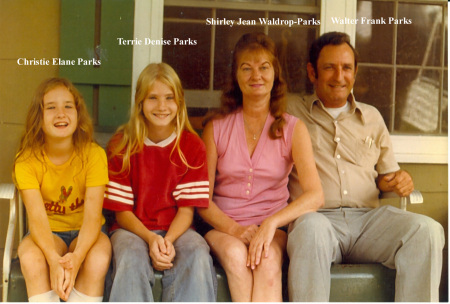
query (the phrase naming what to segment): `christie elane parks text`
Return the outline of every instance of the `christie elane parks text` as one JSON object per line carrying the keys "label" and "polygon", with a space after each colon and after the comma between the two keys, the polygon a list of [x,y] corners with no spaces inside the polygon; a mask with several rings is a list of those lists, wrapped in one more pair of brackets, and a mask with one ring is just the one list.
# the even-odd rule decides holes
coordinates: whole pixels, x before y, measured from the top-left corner
{"label": "christie elane parks text", "polygon": [[58,66],[73,66],[77,65],[88,66],[101,66],[101,60],[93,58],[94,59],[85,59],[81,58],[73,59],[68,59],[54,58],[50,59],[42,58],[38,59],[34,58],[32,59],[24,58],[20,58],[16,61],[18,65],[34,66],[47,66],[51,65]]}

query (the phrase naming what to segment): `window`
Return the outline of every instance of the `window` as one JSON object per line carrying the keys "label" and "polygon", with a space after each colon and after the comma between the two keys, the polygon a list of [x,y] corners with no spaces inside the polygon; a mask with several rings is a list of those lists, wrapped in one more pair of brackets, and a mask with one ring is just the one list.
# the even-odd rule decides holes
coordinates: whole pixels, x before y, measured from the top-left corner
{"label": "window", "polygon": [[[85,98],[88,109],[93,119],[96,132],[112,132],[121,124],[127,122],[130,103],[131,89],[132,59],[132,48],[119,45],[116,39],[122,37],[128,39],[133,39],[133,23],[134,3],[128,0],[103,1],[99,0],[83,0],[73,1],[63,0],[61,4],[61,19],[60,58],[67,60],[79,61],[79,58],[86,60],[88,64],[61,65],[59,71],[60,76],[66,77],[72,81]],[[89,64],[93,59],[101,61],[101,65]]]}
{"label": "window", "polygon": [[[307,53],[310,45],[318,34],[319,24],[314,24],[312,20],[319,20],[319,9],[317,1],[305,0],[266,0],[226,1],[222,0],[210,1],[191,1],[165,0],[164,12],[163,35],[164,39],[174,41],[178,39],[178,45],[164,45],[162,49],[162,60],[174,67],[181,79],[186,92],[188,107],[193,108],[205,108],[218,107],[220,103],[219,99],[221,90],[230,72],[232,51],[237,40],[245,33],[255,31],[262,31],[269,35],[276,43],[280,52],[280,59],[290,91],[300,93],[313,89],[306,74]],[[293,25],[273,25],[261,24],[260,18],[266,20],[311,20],[309,24]],[[226,20],[233,20],[237,23],[239,19],[250,21],[256,21],[252,24],[230,26],[216,23]]]}
{"label": "window", "polygon": [[358,0],[357,5],[357,18],[360,22],[356,27],[356,48],[360,55],[358,75],[354,90],[357,99],[375,106],[380,110],[391,134],[448,135],[448,109],[447,96],[448,92],[447,25],[447,1],[433,1],[371,0]]}
{"label": "window", "polygon": [[[290,90],[301,94],[312,89],[306,77],[305,67],[308,49],[313,39],[322,31],[339,30],[350,34],[361,56],[358,75],[354,90],[357,99],[375,106],[380,110],[392,135],[395,153],[399,162],[426,163],[447,163],[447,135],[448,131],[447,104],[448,79],[447,36],[447,2],[442,0],[230,0],[117,0],[113,1],[87,0],[72,1],[64,0],[61,4],[61,42],[60,57],[66,59],[100,57],[103,66],[60,67],[60,75],[70,78],[83,93],[96,123],[96,131],[112,131],[120,124],[126,121],[129,108],[133,102],[135,85],[138,75],[149,62],[166,61],[176,68],[184,84],[191,117],[205,113],[197,110],[219,106],[220,89],[228,74],[232,48],[240,35],[251,30],[262,30],[274,39],[282,48],[284,56],[282,60]],[[240,18],[320,19],[320,25],[293,26],[265,25],[247,25],[230,27],[206,25],[205,18]],[[185,45],[178,48],[161,46],[135,47],[118,45],[117,37],[160,40],[167,35],[167,39],[198,40],[198,45]],[[329,16],[354,18],[361,17],[376,19],[392,17],[399,20],[414,20],[412,24],[372,25],[347,25],[341,26],[331,23]]]}

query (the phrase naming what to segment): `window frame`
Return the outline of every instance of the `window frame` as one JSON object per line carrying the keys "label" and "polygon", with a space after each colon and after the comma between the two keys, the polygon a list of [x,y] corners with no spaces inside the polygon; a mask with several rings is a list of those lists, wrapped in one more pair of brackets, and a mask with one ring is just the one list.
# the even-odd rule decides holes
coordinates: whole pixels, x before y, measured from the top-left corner
{"label": "window frame", "polygon": [[[448,164],[448,136],[404,135],[391,135],[396,160],[400,163],[437,164]],[[139,39],[143,39],[147,37],[153,39],[159,39],[163,36],[164,6],[164,0],[135,0],[135,5],[134,36]],[[352,45],[355,45],[356,25],[347,24],[341,25],[332,24],[331,17],[356,18],[357,0],[334,0],[332,1],[320,0],[320,34],[330,31],[339,31],[346,32],[351,38]],[[162,59],[162,46],[153,46],[150,48],[144,48],[137,46],[133,46],[132,91],[132,97],[131,104],[134,105],[134,95],[136,83],[140,72],[147,63],[152,62],[160,62]],[[204,4],[205,7],[214,6],[215,2],[208,2],[192,0],[190,3],[199,4]],[[191,91],[186,93],[187,97],[194,97],[200,93],[205,95],[205,91]],[[427,4],[438,3],[442,1],[430,0],[407,1]],[[215,91],[209,90],[208,93],[210,98],[217,98],[212,100],[216,100],[220,93]],[[178,3],[185,5],[187,1],[173,0],[166,0],[166,2],[174,5]],[[233,7],[240,4],[243,8],[248,9],[248,3],[233,3]],[[264,4],[258,4],[258,10],[264,9]],[[189,106],[197,106],[194,104],[189,104]],[[228,8],[225,4],[223,8]]]}

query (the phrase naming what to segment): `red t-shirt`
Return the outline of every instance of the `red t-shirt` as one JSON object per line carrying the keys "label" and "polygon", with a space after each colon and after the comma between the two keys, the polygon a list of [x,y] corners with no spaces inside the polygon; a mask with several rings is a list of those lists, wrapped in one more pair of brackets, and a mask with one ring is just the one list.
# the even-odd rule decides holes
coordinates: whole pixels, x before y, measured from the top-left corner
{"label": "red t-shirt", "polygon": [[[119,172],[122,166],[122,158],[117,156],[108,161],[109,175],[109,181],[105,193],[104,208],[114,211],[132,211],[143,224],[150,230],[168,230],[170,225],[176,214],[179,207],[187,206],[202,207],[209,207],[209,183],[207,167],[205,146],[199,137],[187,131],[183,131],[180,140],[180,147],[188,163],[192,168],[188,167],[181,161],[177,149],[170,155],[176,140],[175,133],[167,139],[157,144],[152,143],[149,139],[145,140],[144,150],[131,156],[129,170],[118,175],[113,172]],[[118,134],[111,140],[112,144],[120,139],[123,134]],[[112,230],[119,228],[118,224],[114,223]]]}

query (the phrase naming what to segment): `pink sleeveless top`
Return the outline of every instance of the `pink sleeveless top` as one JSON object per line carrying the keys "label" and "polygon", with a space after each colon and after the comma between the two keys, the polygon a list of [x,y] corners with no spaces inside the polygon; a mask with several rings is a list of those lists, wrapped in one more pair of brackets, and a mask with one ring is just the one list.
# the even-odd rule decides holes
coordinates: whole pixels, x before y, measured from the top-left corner
{"label": "pink sleeveless top", "polygon": [[250,159],[246,141],[242,109],[219,119],[213,121],[214,137],[218,155],[213,200],[223,212],[242,225],[259,224],[266,218],[287,206],[289,195],[287,186],[289,175],[293,166],[292,147],[292,139],[294,127],[298,119],[286,113],[283,115],[286,121],[281,138],[274,140],[269,137],[269,129],[274,119],[269,113],[261,135],[253,154]]}

